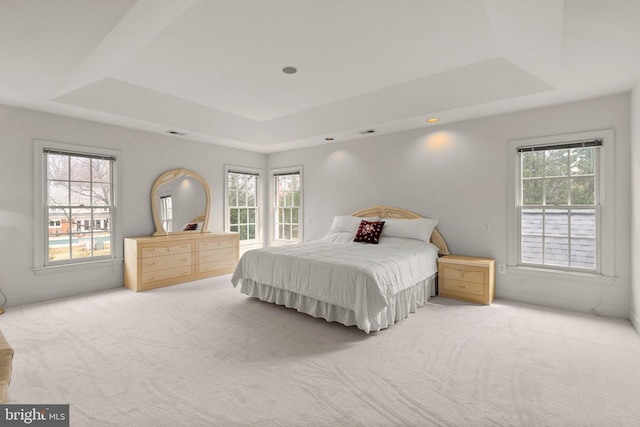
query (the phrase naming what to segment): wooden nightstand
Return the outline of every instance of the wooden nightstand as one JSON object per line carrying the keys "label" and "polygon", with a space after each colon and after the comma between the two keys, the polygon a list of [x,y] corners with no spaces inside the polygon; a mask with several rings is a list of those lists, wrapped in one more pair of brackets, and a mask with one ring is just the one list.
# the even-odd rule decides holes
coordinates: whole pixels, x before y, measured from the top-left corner
{"label": "wooden nightstand", "polygon": [[493,301],[495,293],[495,259],[450,255],[438,258],[438,292],[440,296],[488,305]]}

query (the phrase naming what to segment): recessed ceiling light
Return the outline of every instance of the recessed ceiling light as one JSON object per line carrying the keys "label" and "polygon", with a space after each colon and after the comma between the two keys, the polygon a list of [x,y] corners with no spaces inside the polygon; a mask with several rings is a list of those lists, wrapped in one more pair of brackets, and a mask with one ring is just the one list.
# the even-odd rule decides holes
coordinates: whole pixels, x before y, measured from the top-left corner
{"label": "recessed ceiling light", "polygon": [[185,133],[173,130],[168,130],[165,132],[173,135],[182,136],[186,136],[187,134]]}
{"label": "recessed ceiling light", "polygon": [[435,123],[439,121],[439,118],[428,118],[426,121],[429,123]]}
{"label": "recessed ceiling light", "polygon": [[332,137],[326,137],[325,140],[328,141],[334,141],[334,138]]}
{"label": "recessed ceiling light", "polygon": [[287,66],[283,68],[282,67],[282,72],[286,74],[293,74],[297,73],[298,69],[292,66]]}

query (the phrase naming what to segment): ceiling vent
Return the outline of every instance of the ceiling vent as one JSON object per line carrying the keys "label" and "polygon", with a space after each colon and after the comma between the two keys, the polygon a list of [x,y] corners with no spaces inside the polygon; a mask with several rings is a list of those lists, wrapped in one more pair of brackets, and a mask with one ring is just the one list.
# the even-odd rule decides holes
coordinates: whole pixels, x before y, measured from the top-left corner
{"label": "ceiling vent", "polygon": [[173,130],[169,130],[165,132],[172,135],[182,136],[186,136],[187,134],[185,133]]}
{"label": "ceiling vent", "polygon": [[359,133],[364,135],[369,134],[376,133],[376,130],[374,129],[370,129],[368,130],[367,130],[359,132]]}

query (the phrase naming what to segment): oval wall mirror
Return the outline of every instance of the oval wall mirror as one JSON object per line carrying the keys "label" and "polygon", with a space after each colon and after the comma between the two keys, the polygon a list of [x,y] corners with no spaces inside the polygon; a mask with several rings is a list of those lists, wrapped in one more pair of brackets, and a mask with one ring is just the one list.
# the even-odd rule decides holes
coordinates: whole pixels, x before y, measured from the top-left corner
{"label": "oval wall mirror", "polygon": [[210,207],[210,191],[207,183],[198,173],[185,169],[173,169],[164,173],[157,178],[152,187],[151,196],[152,213],[156,230],[153,236],[185,233],[208,232],[208,226]]}

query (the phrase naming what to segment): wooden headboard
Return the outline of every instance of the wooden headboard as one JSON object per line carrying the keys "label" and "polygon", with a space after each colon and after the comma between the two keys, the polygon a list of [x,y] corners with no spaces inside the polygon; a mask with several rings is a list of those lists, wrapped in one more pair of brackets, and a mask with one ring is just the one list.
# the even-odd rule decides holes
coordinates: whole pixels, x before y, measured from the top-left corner
{"label": "wooden headboard", "polygon": [[[378,205],[360,210],[351,214],[352,216],[361,217],[374,217],[387,218],[410,219],[423,218],[422,216],[410,211],[383,205]],[[430,240],[430,242],[439,248],[439,255],[450,255],[447,245],[439,231],[434,227]]]}

